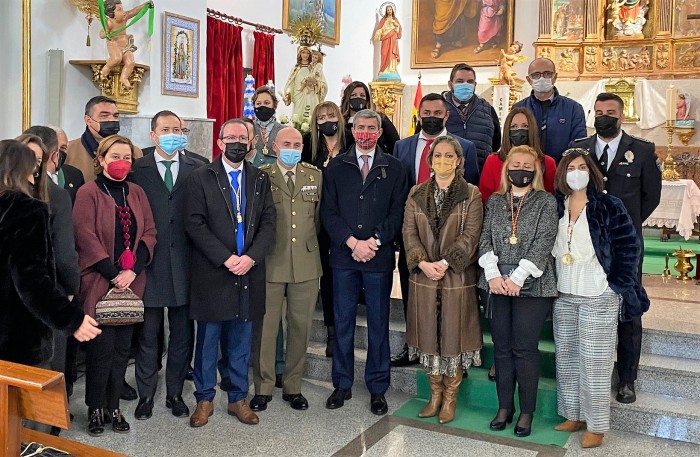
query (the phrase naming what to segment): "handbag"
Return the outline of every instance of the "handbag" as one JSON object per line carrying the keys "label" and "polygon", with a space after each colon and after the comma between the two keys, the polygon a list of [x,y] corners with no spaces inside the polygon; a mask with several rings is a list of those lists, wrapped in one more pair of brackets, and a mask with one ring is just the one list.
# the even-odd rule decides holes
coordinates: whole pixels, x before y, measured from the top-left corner
{"label": "handbag", "polygon": [[[532,297],[535,280],[532,276],[528,276],[520,290],[519,297]],[[493,294],[487,291],[486,303],[484,307],[484,316],[489,319],[493,318]],[[498,264],[499,271],[504,278],[508,278],[518,266],[517,264]]]}
{"label": "handbag", "polygon": [[114,325],[125,325],[141,323],[144,319],[144,305],[142,300],[129,288],[121,290],[112,288],[96,303],[95,320],[101,325],[111,326]]}

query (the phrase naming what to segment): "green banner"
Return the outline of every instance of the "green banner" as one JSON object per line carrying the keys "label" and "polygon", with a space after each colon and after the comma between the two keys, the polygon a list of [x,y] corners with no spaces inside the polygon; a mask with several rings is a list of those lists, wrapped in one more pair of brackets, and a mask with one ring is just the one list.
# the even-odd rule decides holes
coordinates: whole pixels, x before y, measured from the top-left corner
{"label": "green banner", "polygon": [[104,0],[98,0],[98,3],[100,20],[103,30],[107,38],[110,39],[114,36],[124,31],[137,22],[148,12],[149,14],[148,35],[152,36],[153,32],[154,16],[154,6],[152,2],[146,3],[137,14],[126,26],[114,31],[110,33],[107,32],[107,20],[105,12]]}

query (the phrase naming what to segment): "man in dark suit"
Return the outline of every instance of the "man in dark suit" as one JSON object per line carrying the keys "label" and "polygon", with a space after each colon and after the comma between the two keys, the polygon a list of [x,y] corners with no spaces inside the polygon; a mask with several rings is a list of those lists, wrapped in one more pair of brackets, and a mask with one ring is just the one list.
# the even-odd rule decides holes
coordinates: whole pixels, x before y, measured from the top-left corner
{"label": "man in dark suit", "polygon": [[[656,163],[655,145],[651,142],[628,135],[621,128],[624,117],[624,103],[618,95],[607,93],[602,93],[597,96],[594,106],[596,135],[571,142],[570,147],[578,147],[588,150],[594,157],[604,177],[605,191],[621,199],[630,215],[642,245],[642,252],[639,263],[639,274],[641,278],[643,256],[643,247],[642,224],[652,213],[659,203],[662,185],[660,171]],[[636,401],[634,383],[636,379],[641,350],[642,328],[641,317],[631,321],[619,322],[618,331],[617,365],[620,381],[616,398],[619,403],[630,403]]]}
{"label": "man in dark suit", "polygon": [[252,339],[253,321],[259,321],[265,313],[266,283],[265,258],[275,243],[276,213],[268,175],[252,166],[245,160],[250,140],[245,123],[239,120],[229,120],[222,125],[217,143],[223,154],[212,163],[204,166],[193,173],[187,182],[185,209],[185,231],[193,243],[190,317],[197,321],[194,382],[197,407],[190,419],[190,425],[195,428],[205,425],[212,414],[217,374],[217,359],[222,332],[226,334],[226,352],[228,356],[231,387],[228,391],[228,413],[246,424],[257,424],[259,419],[246,402],[248,390],[248,370]]}
{"label": "man in dark suit", "polygon": [[135,411],[135,418],[142,420],[151,418],[158,377],[158,364],[161,354],[159,348],[160,332],[164,319],[164,309],[168,309],[169,338],[166,371],[166,405],[176,417],[189,417],[189,410],[182,397],[182,393],[188,361],[191,334],[189,329],[190,261],[191,244],[185,234],[183,217],[185,197],[185,183],[188,176],[205,163],[179,152],[182,136],[180,117],[170,111],[160,111],[151,120],[151,137],[155,144],[155,153],[146,155],[134,164],[131,180],[143,188],[148,198],[158,233],[158,240],[152,262],[147,268],[147,282],[143,298],[145,309],[143,326],[141,330],[135,369],[137,387],[140,399]]}
{"label": "man in dark suit", "polygon": [[64,163],[67,156],[67,149],[68,139],[66,133],[59,127],[51,127],[56,133],[58,142],[56,151],[50,151],[49,161],[47,164],[47,170],[54,183],[63,188],[69,193],[72,203],[74,204],[76,195],[78,190],[85,182],[82,172],[78,169]]}
{"label": "man in dark suit", "polygon": [[[187,126],[187,122],[182,118],[180,128],[183,136],[184,144],[180,150],[179,148],[179,152],[191,158],[196,159],[206,164],[211,162],[208,158],[202,155],[196,153],[187,149],[187,139],[190,132]],[[151,146],[142,149],[144,156],[155,153],[156,146]]]}
{"label": "man in dark suit", "polygon": [[[419,133],[399,141],[395,144],[394,154],[403,164],[410,187],[422,183],[430,178],[430,170],[426,159],[435,138],[446,135],[455,138],[462,148],[465,160],[464,177],[468,182],[478,186],[479,178],[479,169],[476,148],[473,142],[448,133],[445,127],[445,123],[450,114],[447,103],[441,95],[436,93],[429,93],[423,97],[419,105],[419,113],[421,124],[421,129]],[[399,236],[400,254],[398,263],[404,311],[404,318],[406,318],[409,288],[409,274],[402,240]],[[403,350],[391,359],[391,366],[404,366],[414,363],[418,360],[409,360],[408,348],[405,344]]]}
{"label": "man in dark suit", "polygon": [[336,341],[333,357],[332,377],[335,390],[325,403],[328,410],[344,407],[344,401],[352,398],[351,388],[354,380],[354,337],[359,296],[364,286],[368,329],[368,345],[365,381],[371,396],[370,409],[376,415],[386,414],[388,407],[384,395],[390,384],[389,305],[395,259],[393,242],[401,233],[404,207],[408,192],[408,184],[404,167],[396,158],[383,152],[376,144],[381,132],[381,118],[375,111],[363,110],[355,115],[352,130],[356,145],[332,160],[325,171],[321,212],[322,221],[331,238],[330,263],[333,270],[334,302],[334,321],[336,332]]}

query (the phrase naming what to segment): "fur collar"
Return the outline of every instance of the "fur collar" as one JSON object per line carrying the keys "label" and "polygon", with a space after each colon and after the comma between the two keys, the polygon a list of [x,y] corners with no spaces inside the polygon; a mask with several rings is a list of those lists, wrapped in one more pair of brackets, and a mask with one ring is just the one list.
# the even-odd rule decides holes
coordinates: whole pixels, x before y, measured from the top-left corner
{"label": "fur collar", "polygon": [[450,213],[455,206],[469,197],[469,192],[468,185],[462,176],[457,175],[448,188],[441,210],[438,215],[437,207],[435,203],[434,194],[436,187],[435,179],[432,177],[417,188],[412,197],[418,207],[426,214],[431,230],[437,240],[439,233],[445,223]]}

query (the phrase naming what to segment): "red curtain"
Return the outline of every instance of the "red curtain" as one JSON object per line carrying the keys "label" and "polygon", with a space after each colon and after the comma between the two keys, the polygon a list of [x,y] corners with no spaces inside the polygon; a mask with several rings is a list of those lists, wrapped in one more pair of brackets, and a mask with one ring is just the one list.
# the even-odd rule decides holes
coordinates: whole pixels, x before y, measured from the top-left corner
{"label": "red curtain", "polygon": [[274,66],[274,35],[256,31],[254,33],[254,41],[255,39],[254,49],[252,74],[255,79],[255,87],[259,87],[264,85],[270,80],[275,81]]}
{"label": "red curtain", "polygon": [[222,123],[232,118],[240,117],[242,113],[243,97],[243,73],[241,27],[208,16],[207,23],[207,107],[208,118],[215,119],[214,126],[213,159],[222,153],[216,143]]}

